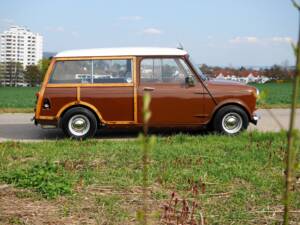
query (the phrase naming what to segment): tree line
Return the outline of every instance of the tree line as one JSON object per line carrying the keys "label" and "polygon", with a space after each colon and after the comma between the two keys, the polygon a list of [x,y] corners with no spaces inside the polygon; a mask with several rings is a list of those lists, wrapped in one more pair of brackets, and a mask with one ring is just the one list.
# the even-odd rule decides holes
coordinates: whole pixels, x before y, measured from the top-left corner
{"label": "tree line", "polygon": [[51,59],[45,59],[47,58],[40,60],[37,65],[29,65],[24,68],[22,64],[23,63],[11,61],[12,62],[2,62],[0,65],[0,86],[12,86],[10,87],[22,86],[25,84],[34,87],[40,84],[43,80],[46,72],[49,66]]}
{"label": "tree line", "polygon": [[[27,84],[34,87],[40,84],[43,80],[46,72],[49,66],[51,59],[49,58],[45,58],[39,61],[38,65],[29,65],[24,69],[22,64],[19,62],[8,62],[0,64],[0,86],[20,86],[20,83]],[[274,65],[270,67],[258,70],[255,71],[261,76],[265,76],[277,80],[288,80],[292,79],[295,73],[295,68],[279,66],[280,65]],[[246,71],[250,73],[255,70],[247,69],[243,66],[239,68],[227,67],[209,66],[205,64],[201,64],[200,68],[204,74],[213,77],[217,76],[220,71],[228,71],[232,75],[239,76],[240,73]]]}
{"label": "tree line", "polygon": [[249,72],[249,73],[254,71],[259,73],[259,75],[277,80],[288,80],[292,79],[295,74],[295,68],[293,67],[289,67],[277,65],[276,64],[268,68],[259,69],[259,70],[248,69],[244,67],[243,66],[239,68],[227,67],[224,68],[216,66],[209,66],[203,63],[200,67],[203,73],[209,76],[214,77],[218,75],[219,71],[229,71],[232,75],[239,76],[240,73],[245,71]]}

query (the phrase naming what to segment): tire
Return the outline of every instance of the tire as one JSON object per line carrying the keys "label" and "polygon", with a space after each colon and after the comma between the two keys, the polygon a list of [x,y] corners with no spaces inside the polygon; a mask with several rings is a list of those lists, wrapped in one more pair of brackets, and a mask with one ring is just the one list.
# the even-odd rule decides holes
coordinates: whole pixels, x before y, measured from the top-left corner
{"label": "tire", "polygon": [[61,120],[61,126],[63,130],[66,135],[67,136],[71,138],[80,140],[93,137],[95,134],[97,130],[97,120],[94,114],[89,110],[85,108],[81,107],[75,107],[77,108],[72,108],[67,111],[63,116]]}
{"label": "tire", "polygon": [[219,133],[230,135],[235,135],[239,133],[244,130],[246,130],[249,124],[249,119],[247,113],[240,107],[232,105],[227,105],[229,106],[225,106],[218,110],[214,117],[213,124],[214,131],[218,132]]}

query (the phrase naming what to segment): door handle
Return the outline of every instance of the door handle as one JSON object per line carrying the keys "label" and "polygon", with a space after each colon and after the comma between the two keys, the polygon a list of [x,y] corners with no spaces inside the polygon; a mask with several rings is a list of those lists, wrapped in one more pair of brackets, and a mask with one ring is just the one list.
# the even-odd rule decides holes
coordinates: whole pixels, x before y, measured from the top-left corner
{"label": "door handle", "polygon": [[194,94],[204,94],[204,92],[202,91],[195,91]]}
{"label": "door handle", "polygon": [[155,89],[156,88],[150,87],[144,87],[144,91],[154,91]]}

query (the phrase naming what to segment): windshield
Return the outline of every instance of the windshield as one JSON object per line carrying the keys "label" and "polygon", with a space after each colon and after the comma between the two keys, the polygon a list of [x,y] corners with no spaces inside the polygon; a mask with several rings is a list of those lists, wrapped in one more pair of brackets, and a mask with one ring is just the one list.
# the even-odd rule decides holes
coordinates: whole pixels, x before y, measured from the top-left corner
{"label": "windshield", "polygon": [[196,65],[191,57],[189,57],[189,61],[190,61],[194,69],[195,71],[196,69],[197,74],[201,79],[205,81],[206,80],[208,80],[208,77],[205,75],[203,73],[200,69],[198,65],[197,67],[197,63]]}

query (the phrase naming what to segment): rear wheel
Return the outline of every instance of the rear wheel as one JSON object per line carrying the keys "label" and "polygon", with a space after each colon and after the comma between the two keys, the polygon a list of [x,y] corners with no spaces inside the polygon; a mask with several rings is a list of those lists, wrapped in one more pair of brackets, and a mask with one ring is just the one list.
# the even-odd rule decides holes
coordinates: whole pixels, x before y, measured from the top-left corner
{"label": "rear wheel", "polygon": [[249,121],[247,113],[241,108],[237,106],[229,105],[225,106],[219,110],[216,114],[214,118],[213,125],[214,130],[220,133],[226,134],[229,135],[234,135],[239,133],[247,128],[249,124]]}
{"label": "rear wheel", "polygon": [[69,110],[63,115],[61,123],[64,133],[71,138],[78,139],[83,139],[91,137],[93,137],[97,130],[97,120],[93,113],[89,110],[85,108],[80,107],[76,107]]}

